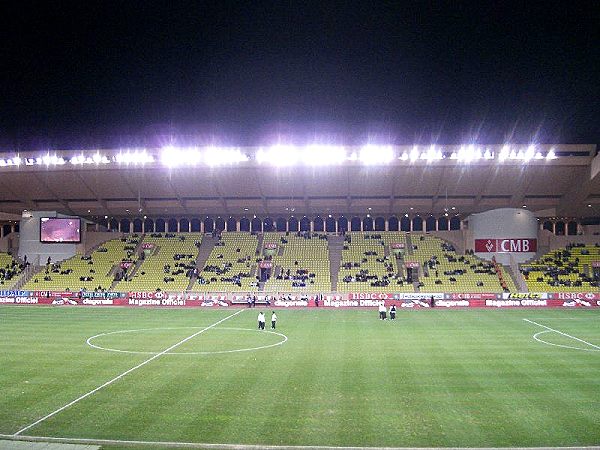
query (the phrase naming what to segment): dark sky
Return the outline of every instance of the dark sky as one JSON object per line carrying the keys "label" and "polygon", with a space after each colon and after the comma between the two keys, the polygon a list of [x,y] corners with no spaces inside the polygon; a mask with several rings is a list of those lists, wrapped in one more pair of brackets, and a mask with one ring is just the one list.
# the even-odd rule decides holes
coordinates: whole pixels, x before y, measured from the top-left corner
{"label": "dark sky", "polygon": [[191,2],[173,0],[158,4],[151,2],[77,2],[2,2],[0,9],[0,144],[22,146],[128,145],[174,135],[197,134],[200,139],[243,144],[265,143],[278,134],[308,140],[316,135],[358,143],[367,138],[398,143],[527,142],[598,143],[600,134],[600,8],[597,1],[483,2],[318,2],[303,1]]}

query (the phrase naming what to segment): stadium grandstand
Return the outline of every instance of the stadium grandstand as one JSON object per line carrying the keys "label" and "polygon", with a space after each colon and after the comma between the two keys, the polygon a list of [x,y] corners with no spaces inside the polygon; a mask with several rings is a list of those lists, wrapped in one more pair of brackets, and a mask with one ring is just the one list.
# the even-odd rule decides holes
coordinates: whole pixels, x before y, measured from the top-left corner
{"label": "stadium grandstand", "polygon": [[[271,147],[223,148],[185,146],[144,149],[4,154],[0,161],[1,249],[4,287],[40,291],[131,291],[273,293],[295,292],[305,294],[367,292],[482,293],[550,291],[586,291],[598,289],[600,226],[600,162],[594,145],[400,146],[368,144],[362,147],[323,145],[277,145]],[[509,211],[493,220],[518,224],[517,209],[536,223],[529,236],[506,235],[536,239],[534,251],[485,250],[484,236],[477,235],[481,220],[488,211]],[[66,251],[54,251],[65,242],[42,244],[30,236],[38,231],[39,221],[23,235],[23,220],[43,216],[81,218],[80,238]]]}

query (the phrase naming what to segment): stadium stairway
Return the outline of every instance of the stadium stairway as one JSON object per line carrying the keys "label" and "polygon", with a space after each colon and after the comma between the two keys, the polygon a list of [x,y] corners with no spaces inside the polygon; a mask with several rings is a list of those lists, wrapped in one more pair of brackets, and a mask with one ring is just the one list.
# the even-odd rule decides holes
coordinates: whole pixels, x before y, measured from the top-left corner
{"label": "stadium stairway", "polygon": [[513,281],[519,293],[520,292],[529,292],[526,282],[522,274],[519,272],[516,274],[511,266],[501,266],[505,274],[505,276],[509,276]]}
{"label": "stadium stairway", "polygon": [[406,233],[406,254],[408,255],[412,255],[413,253],[413,246],[411,238],[411,233]]}
{"label": "stadium stairway", "polygon": [[[209,234],[205,234],[202,238],[195,263],[199,273],[202,273],[205,265],[218,240]],[[195,284],[198,277],[194,274],[190,279],[189,283],[185,291],[190,291]]]}
{"label": "stadium stairway", "polygon": [[13,284],[7,286],[7,289],[12,290],[19,290],[35,275],[44,267],[42,266],[38,266],[30,265],[18,276]]}
{"label": "stadium stairway", "polygon": [[257,245],[256,256],[258,257],[262,255],[264,238],[264,234],[263,233],[259,233],[258,235],[257,233],[257,239],[258,243]]}
{"label": "stadium stairway", "polygon": [[342,257],[342,252],[344,240],[344,236],[330,235],[328,237],[329,254],[330,264],[330,269],[331,287],[333,292],[337,291],[337,287],[338,279]]}

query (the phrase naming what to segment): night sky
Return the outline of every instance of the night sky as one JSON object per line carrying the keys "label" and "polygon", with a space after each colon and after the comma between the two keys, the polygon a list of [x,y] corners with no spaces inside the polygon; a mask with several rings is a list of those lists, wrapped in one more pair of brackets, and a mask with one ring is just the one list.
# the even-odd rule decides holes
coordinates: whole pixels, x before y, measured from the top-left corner
{"label": "night sky", "polygon": [[529,2],[316,2],[304,1],[190,2],[174,0],[157,5],[153,2],[77,2],[3,2],[0,8],[0,150],[152,144],[171,136],[189,136],[219,144],[265,144],[281,135],[305,142],[318,137],[352,144],[373,141],[428,144],[528,142],[567,143],[600,143],[600,7],[597,1]]}

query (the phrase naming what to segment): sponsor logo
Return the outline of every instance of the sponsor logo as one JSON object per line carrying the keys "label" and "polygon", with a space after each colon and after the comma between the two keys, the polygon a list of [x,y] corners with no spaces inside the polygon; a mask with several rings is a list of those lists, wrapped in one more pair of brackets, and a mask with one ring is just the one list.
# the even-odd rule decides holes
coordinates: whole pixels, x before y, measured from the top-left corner
{"label": "sponsor logo", "polygon": [[408,261],[404,263],[405,267],[406,268],[410,268],[412,269],[417,268],[419,267],[419,263],[415,261]]}
{"label": "sponsor logo", "polygon": [[12,290],[0,290],[0,297],[27,297],[31,295],[30,291]]}
{"label": "sponsor logo", "polygon": [[600,293],[593,293],[591,292],[585,293],[563,292],[554,294],[554,298],[557,298],[561,300],[579,300],[583,299],[588,300],[600,299]]}
{"label": "sponsor logo", "polygon": [[435,304],[437,308],[438,307],[469,307],[471,303],[467,300],[436,300]]}
{"label": "sponsor logo", "polygon": [[390,246],[393,249],[403,249],[405,248],[405,244],[403,243],[391,243]]}
{"label": "sponsor logo", "polygon": [[285,300],[281,299],[283,300],[277,300],[274,302],[274,306],[283,307],[304,307],[308,306],[308,302],[305,300]]}
{"label": "sponsor logo", "polygon": [[546,293],[503,293],[502,295],[503,299],[546,299],[548,298],[548,294]]}
{"label": "sponsor logo", "polygon": [[209,300],[204,300],[200,305],[200,306],[207,307],[218,306],[227,307],[228,305],[228,303],[221,301],[215,300],[217,301]]}
{"label": "sponsor logo", "polygon": [[82,300],[82,304],[85,305],[97,306],[104,305],[112,305],[114,304],[114,300],[112,299],[96,298],[85,298]]}
{"label": "sponsor logo", "polygon": [[384,293],[352,293],[349,295],[349,299],[354,300],[368,299],[373,300],[379,299],[382,300],[394,298],[392,294]]}
{"label": "sponsor logo", "polygon": [[535,299],[513,300],[508,299],[504,300],[486,300],[485,305],[491,307],[539,307],[548,306],[547,300],[543,299]]}
{"label": "sponsor logo", "polygon": [[475,239],[475,252],[484,253],[535,253],[537,250],[537,238],[511,238],[497,239],[487,238],[485,239]]}
{"label": "sponsor logo", "polygon": [[260,268],[265,269],[269,269],[273,267],[273,263],[270,261],[261,261],[259,265]]}
{"label": "sponsor logo", "polygon": [[275,243],[265,243],[264,246],[265,249],[275,249],[277,248],[277,244]]}
{"label": "sponsor logo", "polygon": [[0,304],[36,304],[38,303],[38,299],[34,297],[18,296],[1,296],[0,299]]}
{"label": "sponsor logo", "polygon": [[401,293],[401,298],[407,300],[430,300],[433,296],[434,300],[440,300],[444,299],[444,294],[442,293],[403,293],[402,295]]}
{"label": "sponsor logo", "polygon": [[450,299],[464,299],[477,300],[496,299],[500,295],[491,293],[454,293],[445,295],[445,298]]}
{"label": "sponsor logo", "polygon": [[377,307],[381,305],[385,305],[385,299],[377,300],[366,299],[358,300],[333,300],[325,299],[323,302],[323,306],[328,307],[333,307],[337,308],[342,307]]}

